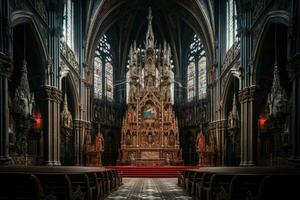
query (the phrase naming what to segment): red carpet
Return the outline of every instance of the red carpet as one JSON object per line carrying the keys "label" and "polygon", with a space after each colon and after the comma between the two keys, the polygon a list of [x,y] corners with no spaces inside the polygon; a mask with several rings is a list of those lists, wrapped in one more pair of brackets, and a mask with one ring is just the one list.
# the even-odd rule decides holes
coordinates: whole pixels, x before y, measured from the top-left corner
{"label": "red carpet", "polygon": [[105,168],[112,169],[117,169],[119,173],[122,177],[178,177],[179,174],[185,169],[196,168],[200,168],[204,166],[104,166]]}

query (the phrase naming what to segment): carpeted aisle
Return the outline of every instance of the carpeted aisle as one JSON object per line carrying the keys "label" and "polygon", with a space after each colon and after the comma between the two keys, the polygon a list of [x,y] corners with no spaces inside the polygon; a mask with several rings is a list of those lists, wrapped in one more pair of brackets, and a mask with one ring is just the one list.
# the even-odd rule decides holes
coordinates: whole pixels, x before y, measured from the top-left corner
{"label": "carpeted aisle", "polygon": [[186,195],[182,189],[177,184],[177,178],[123,178],[123,185],[116,191],[109,195],[106,199],[109,200],[127,199],[128,200],[139,200],[143,199],[152,200],[170,200],[176,199],[179,200],[187,200],[192,198]]}

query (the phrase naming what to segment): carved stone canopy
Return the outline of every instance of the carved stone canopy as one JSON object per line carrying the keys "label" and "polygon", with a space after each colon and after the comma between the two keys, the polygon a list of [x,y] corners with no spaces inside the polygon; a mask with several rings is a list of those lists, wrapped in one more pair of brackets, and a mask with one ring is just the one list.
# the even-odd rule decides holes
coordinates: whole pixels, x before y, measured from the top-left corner
{"label": "carved stone canopy", "polygon": [[280,81],[278,66],[276,62],[275,61],[274,68],[273,81],[271,90],[267,97],[266,112],[267,116],[270,117],[276,118],[283,114],[286,114],[288,111],[288,101],[286,93],[283,87],[281,86]]}
{"label": "carved stone canopy", "polygon": [[232,109],[229,113],[228,118],[228,126],[227,124],[228,129],[236,129],[240,127],[240,123],[239,114],[237,108],[236,100],[236,96],[234,93],[233,100]]}
{"label": "carved stone canopy", "polygon": [[30,91],[28,79],[27,74],[27,63],[24,59],[21,72],[21,76],[20,85],[16,88],[15,93],[14,100],[13,98],[14,108],[14,112],[17,114],[26,118],[29,118],[33,113],[34,97],[33,92],[31,95]]}
{"label": "carved stone canopy", "polygon": [[67,93],[65,93],[64,104],[63,111],[61,113],[61,120],[62,128],[67,129],[71,129],[73,128],[72,117],[72,116],[69,110],[68,109],[67,97]]}

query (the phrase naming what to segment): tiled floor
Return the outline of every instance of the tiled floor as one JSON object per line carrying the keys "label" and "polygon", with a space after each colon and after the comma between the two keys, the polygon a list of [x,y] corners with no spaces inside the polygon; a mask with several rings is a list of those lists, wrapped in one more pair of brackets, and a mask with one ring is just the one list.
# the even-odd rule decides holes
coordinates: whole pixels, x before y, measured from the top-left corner
{"label": "tiled floor", "polygon": [[158,199],[167,200],[171,199],[182,200],[188,200],[193,198],[186,195],[182,189],[182,188],[177,185],[177,178],[123,178],[123,184],[118,190],[114,192],[105,199],[110,200],[117,200],[121,199],[132,200],[139,200],[143,199],[152,200],[160,200]]}

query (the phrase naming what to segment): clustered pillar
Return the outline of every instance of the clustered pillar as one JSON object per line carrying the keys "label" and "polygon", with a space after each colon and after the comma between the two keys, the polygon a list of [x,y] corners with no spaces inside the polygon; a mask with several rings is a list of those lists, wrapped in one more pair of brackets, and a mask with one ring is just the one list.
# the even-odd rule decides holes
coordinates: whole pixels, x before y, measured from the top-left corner
{"label": "clustered pillar", "polygon": [[241,159],[240,166],[253,166],[254,164],[254,160],[253,156],[254,154],[253,150],[254,151],[253,147],[254,143],[253,138],[254,140],[254,133],[253,126],[255,126],[255,123],[253,123],[253,106],[254,102],[255,86],[251,86],[240,91],[239,94],[239,98],[241,106]]}
{"label": "clustered pillar", "polygon": [[4,164],[4,165],[9,163],[10,159],[9,155],[8,142],[8,130],[9,122],[8,97],[8,78],[11,73],[11,67],[9,63],[9,62],[4,59],[0,58],[0,121],[0,165]]}
{"label": "clustered pillar", "polygon": [[62,95],[61,91],[54,87],[48,86],[44,86],[41,91],[41,100],[43,103],[44,111],[45,115],[43,116],[44,140],[45,141],[44,146],[44,160],[46,165],[52,166],[56,166],[61,165],[60,160],[60,106],[62,99]]}

